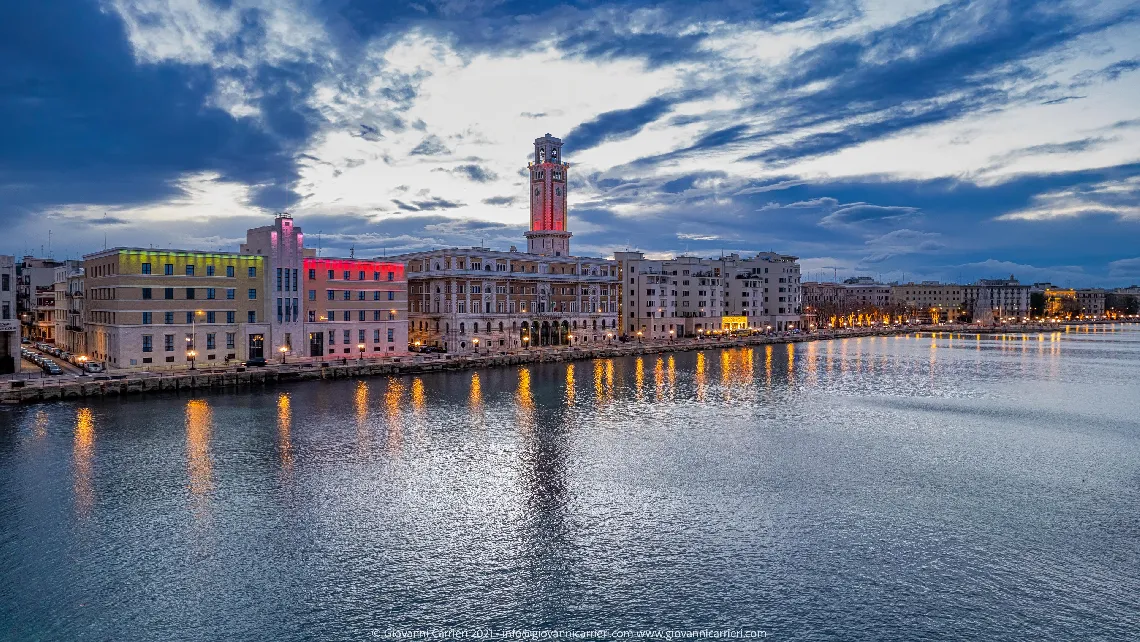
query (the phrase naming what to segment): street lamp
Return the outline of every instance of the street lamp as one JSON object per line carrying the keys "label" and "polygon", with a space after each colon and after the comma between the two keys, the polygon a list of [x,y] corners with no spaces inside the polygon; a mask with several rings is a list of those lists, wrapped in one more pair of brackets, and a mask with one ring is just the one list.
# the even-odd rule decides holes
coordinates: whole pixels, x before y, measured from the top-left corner
{"label": "street lamp", "polygon": [[190,370],[195,370],[195,358],[197,354],[195,350],[191,349],[187,349],[187,357],[190,362]]}
{"label": "street lamp", "polygon": [[286,361],[286,354],[288,351],[288,346],[282,346],[278,349],[281,354],[281,362],[283,365]]}
{"label": "street lamp", "polygon": [[607,342],[608,343],[612,343],[613,336],[613,332],[607,332],[606,336]]}
{"label": "street lamp", "polygon": [[523,335],[522,340],[526,349],[529,349],[529,343],[530,339],[529,335]]}
{"label": "street lamp", "polygon": [[704,338],[703,337],[704,332],[703,328],[698,328],[697,331],[698,335],[698,339]]}
{"label": "street lamp", "polygon": [[642,343],[642,338],[643,332],[639,330],[637,333],[638,340],[639,344]]}
{"label": "street lamp", "polygon": [[567,338],[568,344],[571,348],[573,345],[573,335],[571,334],[567,334]]}
{"label": "street lamp", "polygon": [[365,348],[365,344],[363,343],[358,343],[357,348],[358,346],[359,356],[360,354],[359,359],[362,363],[363,361],[363,357]]}
{"label": "street lamp", "polygon": [[479,341],[480,341],[477,337],[472,339],[473,343],[474,350],[476,355],[478,355],[478,351]]}
{"label": "street lamp", "polygon": [[669,333],[670,337],[670,343],[673,343],[675,334],[675,330],[671,329],[670,329]]}

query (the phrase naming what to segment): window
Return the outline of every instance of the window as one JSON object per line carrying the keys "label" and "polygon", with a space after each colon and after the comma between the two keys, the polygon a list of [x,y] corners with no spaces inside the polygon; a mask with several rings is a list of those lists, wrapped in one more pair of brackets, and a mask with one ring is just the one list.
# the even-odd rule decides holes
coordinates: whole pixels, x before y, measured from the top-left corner
{"label": "window", "polygon": [[336,333],[334,330],[330,330],[328,334],[329,338],[329,346],[336,345]]}
{"label": "window", "polygon": [[226,333],[226,349],[235,349],[235,333]]}
{"label": "window", "polygon": [[359,329],[358,332],[358,343],[364,343],[366,338],[364,329]]}
{"label": "window", "polygon": [[195,276],[195,266],[191,264],[187,264],[185,267],[185,274],[188,276]]}
{"label": "window", "polygon": [[226,311],[226,323],[231,324],[235,323],[235,319],[236,315],[235,311]]}
{"label": "window", "polygon": [[308,321],[311,322],[315,322],[315,310],[308,310]]}
{"label": "window", "polygon": [[308,293],[308,300],[311,301],[315,301],[316,299],[316,290],[309,290]]}
{"label": "window", "polygon": [[226,288],[226,299],[231,300],[235,299],[236,295],[236,289],[232,288]]}
{"label": "window", "polygon": [[251,310],[247,312],[247,322],[250,323],[255,323],[256,321],[256,312]]}
{"label": "window", "polygon": [[231,278],[235,276],[235,270],[234,266],[231,265],[226,267],[226,276]]}
{"label": "window", "polygon": [[365,280],[365,271],[359,271],[358,276],[358,280],[362,280],[361,281]]}
{"label": "window", "polygon": [[335,300],[335,290],[327,290],[327,300],[331,300],[329,301]]}
{"label": "window", "polygon": [[190,324],[194,323],[194,312],[192,311],[187,311],[186,314],[186,324]]}
{"label": "window", "polygon": [[215,289],[213,288],[206,288],[206,299],[211,300],[215,299]]}
{"label": "window", "polygon": [[326,320],[331,322],[336,320],[335,313],[333,310],[327,310]]}
{"label": "window", "polygon": [[206,333],[206,349],[211,350],[216,349],[216,333]]}
{"label": "window", "polygon": [[142,323],[145,325],[150,325],[152,322],[152,312],[142,312]]}
{"label": "window", "polygon": [[362,310],[360,310],[358,314],[358,320],[362,322],[366,321],[366,311]]}
{"label": "window", "polygon": [[147,262],[141,263],[141,274],[147,275],[151,275],[151,263]]}
{"label": "window", "polygon": [[343,330],[343,343],[347,344],[350,343],[351,339],[350,330]]}
{"label": "window", "polygon": [[380,279],[380,273],[378,272],[373,272],[373,280],[375,281],[379,281]]}
{"label": "window", "polygon": [[373,332],[373,343],[379,343],[380,341],[380,330],[378,329],[374,329]]}
{"label": "window", "polygon": [[257,298],[257,290],[254,288],[250,288],[248,291],[248,299],[251,300],[256,300]]}
{"label": "window", "polygon": [[366,300],[366,292],[362,290],[358,292],[358,300],[362,301]]}
{"label": "window", "polygon": [[174,288],[164,288],[164,299],[173,300],[174,296]]}
{"label": "window", "polygon": [[174,348],[174,334],[165,334],[164,337],[164,351],[169,352],[173,352]]}
{"label": "window", "polygon": [[394,329],[390,328],[387,331],[387,341],[390,342],[394,342]]}
{"label": "window", "polygon": [[167,275],[173,275],[174,273],[174,268],[173,264],[168,263],[164,265],[164,274]]}
{"label": "window", "polygon": [[174,312],[164,312],[164,323],[169,325],[174,323]]}
{"label": "window", "polygon": [[142,352],[147,353],[153,352],[153,335],[142,335]]}
{"label": "window", "polygon": [[351,280],[351,271],[347,270],[343,270],[343,276],[344,280]]}
{"label": "window", "polygon": [[327,279],[330,280],[334,280],[335,278],[335,274],[334,270],[328,270],[327,273]]}
{"label": "window", "polygon": [[206,268],[206,276],[214,276],[215,274],[215,266],[211,265],[207,265]]}
{"label": "window", "polygon": [[308,272],[308,279],[311,280],[315,280],[315,269],[309,269]]}
{"label": "window", "polygon": [[379,310],[374,310],[373,313],[373,321],[380,321],[381,319],[381,311]]}
{"label": "window", "polygon": [[282,276],[283,268],[277,268],[276,273],[276,291],[282,291]]}
{"label": "window", "polygon": [[351,300],[351,291],[349,290],[344,290],[343,293],[343,300]]}
{"label": "window", "polygon": [[380,300],[380,292],[378,291],[374,291],[373,294],[373,300]]}
{"label": "window", "polygon": [[195,288],[186,288],[186,300],[192,300],[196,298]]}
{"label": "window", "polygon": [[256,278],[257,274],[257,268],[255,267],[249,267],[247,270],[247,274],[249,278]]}
{"label": "window", "polygon": [[212,311],[208,311],[206,314],[206,321],[208,324],[212,324],[216,322],[216,312]]}
{"label": "window", "polygon": [[344,310],[342,315],[343,321],[347,322],[351,320],[350,311],[348,310]]}
{"label": "window", "polygon": [[152,288],[142,288],[141,290],[142,300],[148,300],[152,299]]}

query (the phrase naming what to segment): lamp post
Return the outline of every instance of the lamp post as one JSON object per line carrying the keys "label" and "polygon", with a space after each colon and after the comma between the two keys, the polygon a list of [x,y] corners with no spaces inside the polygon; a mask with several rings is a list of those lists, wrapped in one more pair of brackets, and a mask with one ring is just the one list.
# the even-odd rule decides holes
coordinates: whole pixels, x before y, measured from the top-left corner
{"label": "lamp post", "polygon": [[567,339],[569,347],[573,348],[573,338],[574,338],[572,334],[567,334]]}
{"label": "lamp post", "polygon": [[278,349],[281,354],[281,362],[282,364],[286,363],[286,354],[288,350],[287,346],[282,346]]}
{"label": "lamp post", "polygon": [[195,370],[195,363],[196,351],[190,348],[187,352],[187,357],[190,362],[190,370]]}
{"label": "lamp post", "polygon": [[529,350],[529,343],[530,339],[529,335],[524,335],[522,338],[523,343],[525,348]]}
{"label": "lamp post", "polygon": [[643,332],[639,330],[637,333],[638,340],[639,344],[643,342],[642,341]]}
{"label": "lamp post", "polygon": [[697,331],[699,340],[703,338],[703,334],[704,332],[703,328],[698,328]]}
{"label": "lamp post", "polygon": [[606,336],[607,342],[608,344],[612,343],[613,336],[613,332],[607,332]]}
{"label": "lamp post", "polygon": [[670,329],[669,333],[670,337],[670,343],[674,343],[675,330],[671,329]]}
{"label": "lamp post", "polygon": [[359,362],[363,362],[364,355],[365,345],[364,343],[358,343],[357,347],[359,354]]}
{"label": "lamp post", "polygon": [[478,347],[479,345],[479,341],[480,341],[477,337],[472,339],[475,354],[478,355],[479,353]]}

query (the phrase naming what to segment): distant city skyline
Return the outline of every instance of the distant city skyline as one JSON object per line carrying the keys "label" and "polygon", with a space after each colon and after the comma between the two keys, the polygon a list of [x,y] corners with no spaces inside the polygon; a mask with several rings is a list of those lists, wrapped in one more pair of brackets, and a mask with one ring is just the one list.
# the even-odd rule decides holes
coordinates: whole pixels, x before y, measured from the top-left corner
{"label": "distant city skyline", "polygon": [[304,220],[309,245],[328,255],[366,257],[479,245],[505,250],[529,228],[526,164],[534,138],[548,132],[562,140],[570,172],[568,214],[576,254],[606,256],[629,248],[655,258],[774,251],[799,256],[804,280],[865,275],[887,282],[1017,277],[1023,283],[1114,287],[1140,282],[1140,81],[1140,16],[1128,3],[848,2],[766,7],[739,2],[594,2],[548,3],[436,0],[422,3],[310,2],[299,0],[158,3],[145,0],[46,0],[7,7],[0,33],[0,220],[5,228],[0,254],[49,254],[63,260],[114,246],[232,248],[283,209]]}

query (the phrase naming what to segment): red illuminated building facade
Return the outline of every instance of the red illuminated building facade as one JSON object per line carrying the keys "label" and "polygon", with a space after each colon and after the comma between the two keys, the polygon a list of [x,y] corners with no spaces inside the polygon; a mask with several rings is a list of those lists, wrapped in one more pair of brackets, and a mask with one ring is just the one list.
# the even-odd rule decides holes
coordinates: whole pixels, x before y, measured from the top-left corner
{"label": "red illuminated building facade", "polygon": [[305,257],[303,268],[305,350],[308,357],[352,358],[402,355],[407,353],[407,283],[403,263],[377,260]]}
{"label": "red illuminated building facade", "polygon": [[556,257],[570,257],[569,244],[571,233],[567,231],[567,186],[569,165],[563,162],[561,152],[562,140],[548,134],[535,140],[534,162],[528,164],[530,176],[530,231],[525,234],[528,241],[528,253]]}

